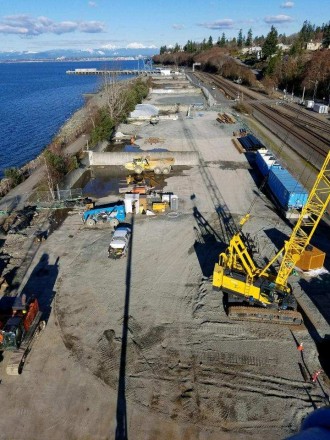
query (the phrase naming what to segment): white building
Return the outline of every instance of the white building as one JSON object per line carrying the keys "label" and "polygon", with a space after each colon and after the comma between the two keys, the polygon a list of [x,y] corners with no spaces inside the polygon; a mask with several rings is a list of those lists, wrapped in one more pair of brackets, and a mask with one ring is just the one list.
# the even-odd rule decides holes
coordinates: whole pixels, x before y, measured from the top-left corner
{"label": "white building", "polygon": [[322,44],[321,42],[313,42],[311,39],[311,42],[307,43],[306,48],[307,50],[314,51],[319,50],[321,48]]}
{"label": "white building", "polygon": [[291,47],[291,45],[286,45],[282,43],[278,43],[280,44],[277,44],[277,48],[283,51],[284,52],[289,51]]}

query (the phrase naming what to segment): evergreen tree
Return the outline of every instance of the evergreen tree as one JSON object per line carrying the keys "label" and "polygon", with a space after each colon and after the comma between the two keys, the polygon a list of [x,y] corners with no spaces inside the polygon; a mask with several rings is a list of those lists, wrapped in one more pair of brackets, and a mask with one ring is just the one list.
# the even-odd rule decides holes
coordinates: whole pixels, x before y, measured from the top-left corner
{"label": "evergreen tree", "polygon": [[330,21],[328,24],[323,26],[323,37],[322,44],[324,48],[328,48],[330,44]]}
{"label": "evergreen tree", "polygon": [[306,43],[313,39],[315,32],[315,26],[312,25],[309,21],[305,20],[299,34],[300,39],[305,43]]}
{"label": "evergreen tree", "polygon": [[226,43],[225,33],[223,31],[220,42],[220,47],[225,47]]}
{"label": "evergreen tree", "polygon": [[212,48],[213,46],[213,40],[211,35],[208,40],[208,44],[207,44],[209,48]]}
{"label": "evergreen tree", "polygon": [[253,43],[253,38],[252,31],[251,27],[248,31],[247,36],[245,43],[245,44],[247,47],[251,47]]}
{"label": "evergreen tree", "polygon": [[242,29],[240,29],[239,32],[237,40],[237,46],[240,48],[242,48],[243,44],[243,36]]}
{"label": "evergreen tree", "polygon": [[263,45],[262,49],[264,57],[268,57],[271,56],[276,53],[277,49],[278,39],[278,33],[275,27],[273,26],[272,25],[270,32],[268,33]]}

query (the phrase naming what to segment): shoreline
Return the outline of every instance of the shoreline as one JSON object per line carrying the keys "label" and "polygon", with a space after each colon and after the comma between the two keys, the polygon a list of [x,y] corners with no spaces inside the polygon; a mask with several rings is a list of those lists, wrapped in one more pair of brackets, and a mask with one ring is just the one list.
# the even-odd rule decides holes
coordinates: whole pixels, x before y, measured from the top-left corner
{"label": "shoreline", "polygon": [[[89,107],[96,107],[100,108],[105,101],[102,89],[88,95],[84,94],[82,95],[85,100],[84,104],[74,112],[71,116],[59,129],[53,136],[51,142],[44,146],[41,152],[35,157],[22,166],[17,168],[19,171],[25,178],[23,182],[37,169],[41,166],[41,161],[44,151],[56,140],[64,144],[64,150],[71,144],[79,139],[79,137],[85,134],[87,139],[88,133],[85,133],[88,125],[89,111]],[[8,178],[6,178],[4,174],[0,181],[0,197],[2,198],[6,196],[11,190],[8,191]]]}

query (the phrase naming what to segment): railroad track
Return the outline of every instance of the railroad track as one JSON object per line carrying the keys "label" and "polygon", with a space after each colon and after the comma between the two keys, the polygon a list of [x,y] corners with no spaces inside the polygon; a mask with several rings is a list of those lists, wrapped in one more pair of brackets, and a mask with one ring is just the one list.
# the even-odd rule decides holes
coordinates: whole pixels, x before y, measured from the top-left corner
{"label": "railroad track", "polygon": [[309,150],[313,150],[313,152],[316,152],[324,158],[325,158],[327,153],[326,146],[320,143],[324,138],[320,136],[309,130],[302,130],[296,126],[290,117],[286,117],[281,114],[277,114],[273,112],[271,108],[265,106],[250,104],[255,110],[267,117],[267,119],[275,123],[280,125],[282,129],[289,133],[297,139],[302,143],[307,146]]}
{"label": "railroad track", "polygon": [[[223,91],[223,93],[233,99],[237,98],[239,92],[244,92],[245,100],[254,110],[259,112],[266,118],[280,127],[286,132],[295,137],[299,142],[307,147],[307,151],[311,151],[310,156],[311,158],[314,152],[321,156],[321,158],[325,158],[330,148],[329,136],[330,132],[330,126],[329,124],[314,117],[305,115],[302,111],[298,114],[297,109],[292,107],[288,104],[279,107],[273,108],[276,101],[265,97],[261,94],[236,85],[216,75],[198,72],[200,73],[194,74],[200,79],[209,82],[211,81]],[[292,112],[296,111],[296,114],[290,114],[280,109],[282,107]]]}

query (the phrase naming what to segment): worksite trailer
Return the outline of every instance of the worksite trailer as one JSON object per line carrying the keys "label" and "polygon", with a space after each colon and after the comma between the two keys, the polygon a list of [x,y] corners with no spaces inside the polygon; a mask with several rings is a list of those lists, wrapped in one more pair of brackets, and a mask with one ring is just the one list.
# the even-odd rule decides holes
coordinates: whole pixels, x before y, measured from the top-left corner
{"label": "worksite trailer", "polygon": [[313,109],[313,111],[321,114],[328,114],[329,107],[327,105],[321,104],[314,104]]}

